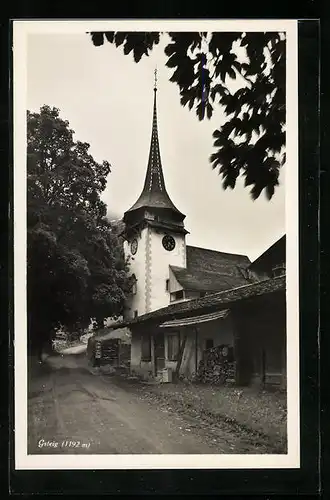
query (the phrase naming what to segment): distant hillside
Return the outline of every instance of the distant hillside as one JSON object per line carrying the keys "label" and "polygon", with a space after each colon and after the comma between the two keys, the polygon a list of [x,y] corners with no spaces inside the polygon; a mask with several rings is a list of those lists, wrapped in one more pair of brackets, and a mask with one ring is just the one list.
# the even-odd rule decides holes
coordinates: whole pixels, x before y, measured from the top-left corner
{"label": "distant hillside", "polygon": [[117,235],[121,235],[119,234],[122,233],[125,228],[125,225],[121,219],[112,219],[111,221],[110,219],[111,226],[112,226],[114,230]]}

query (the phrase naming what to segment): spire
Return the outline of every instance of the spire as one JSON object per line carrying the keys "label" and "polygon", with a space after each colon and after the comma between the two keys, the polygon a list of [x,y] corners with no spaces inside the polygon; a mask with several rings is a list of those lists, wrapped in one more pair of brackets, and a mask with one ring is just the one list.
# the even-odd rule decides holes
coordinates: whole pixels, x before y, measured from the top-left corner
{"label": "spire", "polygon": [[161,160],[158,132],[157,115],[157,69],[154,70],[154,93],[153,114],[151,140],[146,175],[142,192],[136,203],[127,211],[129,212],[143,207],[154,208],[161,208],[170,209],[178,214],[181,214],[172,202],[166,190]]}
{"label": "spire", "polygon": [[157,69],[155,69],[154,76],[155,74],[154,87],[154,99],[153,112],[152,131],[151,140],[148,163],[146,176],[143,191],[150,192],[166,192],[165,183],[162,168],[160,152],[158,133],[157,118]]}
{"label": "spire", "polygon": [[154,71],[154,90],[156,93],[157,89],[157,66]]}

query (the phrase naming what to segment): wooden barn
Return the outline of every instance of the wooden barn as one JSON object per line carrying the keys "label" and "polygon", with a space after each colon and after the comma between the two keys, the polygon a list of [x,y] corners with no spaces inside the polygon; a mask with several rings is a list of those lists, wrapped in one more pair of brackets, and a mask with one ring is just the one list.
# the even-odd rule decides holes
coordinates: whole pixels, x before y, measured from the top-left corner
{"label": "wooden barn", "polygon": [[[179,377],[196,379],[201,365],[205,360],[208,351],[220,349],[218,358],[225,358],[229,355],[228,380],[240,385],[258,384],[285,387],[286,381],[286,285],[285,276],[279,276],[229,290],[208,295],[203,298],[174,304],[132,320],[127,325],[132,333],[131,348],[131,371],[144,377],[158,377],[164,381]],[[221,363],[215,369],[221,370]],[[222,382],[227,380],[220,377]]]}
{"label": "wooden barn", "polygon": [[87,346],[87,354],[88,358],[93,365],[98,364],[99,366],[109,364],[113,366],[129,365],[131,356],[131,334],[129,328],[120,328],[114,329],[110,327],[98,330],[94,335],[89,338]]}

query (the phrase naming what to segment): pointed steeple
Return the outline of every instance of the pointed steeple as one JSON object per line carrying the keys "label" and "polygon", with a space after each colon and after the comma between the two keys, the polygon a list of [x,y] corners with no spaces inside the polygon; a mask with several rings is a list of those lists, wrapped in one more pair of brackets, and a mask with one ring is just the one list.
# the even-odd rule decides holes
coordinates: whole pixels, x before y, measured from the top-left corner
{"label": "pointed steeple", "polygon": [[154,191],[159,192],[166,191],[164,178],[162,168],[158,135],[157,116],[157,74],[155,69],[154,101],[153,112],[152,131],[151,140],[148,163],[145,181],[143,191]]}
{"label": "pointed steeple", "polygon": [[149,209],[164,209],[168,212],[170,211],[176,214],[176,220],[179,215],[182,221],[185,217],[175,206],[171,200],[166,190],[162,166],[158,134],[157,115],[157,70],[155,70],[154,96],[152,130],[150,148],[145,180],[142,192],[135,204],[125,213],[126,220],[127,218],[126,214],[130,213],[142,208]]}

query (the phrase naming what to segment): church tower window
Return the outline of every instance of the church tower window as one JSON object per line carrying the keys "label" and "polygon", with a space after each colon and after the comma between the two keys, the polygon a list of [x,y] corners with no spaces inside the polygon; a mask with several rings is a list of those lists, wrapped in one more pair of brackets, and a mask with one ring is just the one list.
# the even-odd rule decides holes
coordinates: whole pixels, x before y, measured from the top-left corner
{"label": "church tower window", "polygon": [[131,243],[131,251],[132,255],[135,255],[137,251],[138,247],[138,243],[137,239],[133,239]]}
{"label": "church tower window", "polygon": [[132,284],[131,293],[132,295],[136,295],[137,291],[137,280],[135,274],[133,274],[132,277]]}
{"label": "church tower window", "polygon": [[278,265],[277,265],[272,268],[272,277],[282,276],[285,275],[286,271],[286,268],[285,263],[283,263]]}
{"label": "church tower window", "polygon": [[185,295],[184,294],[184,290],[179,290],[179,291],[172,293],[171,294],[171,301],[175,301],[184,299]]}

